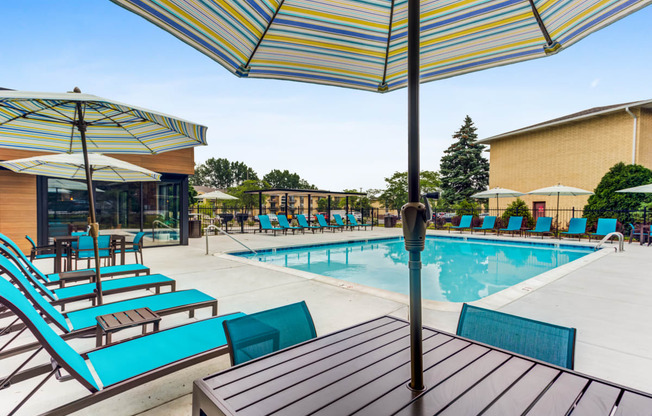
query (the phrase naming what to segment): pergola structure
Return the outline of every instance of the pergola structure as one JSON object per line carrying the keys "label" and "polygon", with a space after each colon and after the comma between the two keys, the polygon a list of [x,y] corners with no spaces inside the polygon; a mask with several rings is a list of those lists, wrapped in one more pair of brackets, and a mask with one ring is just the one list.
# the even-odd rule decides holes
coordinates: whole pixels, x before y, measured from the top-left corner
{"label": "pergola structure", "polygon": [[[328,197],[328,215],[330,219],[331,203],[331,197],[346,197],[346,212],[349,213],[349,197],[363,197],[367,195],[365,193],[351,192],[341,192],[325,190],[303,189],[273,188],[275,189],[263,189],[248,191],[244,192],[247,194],[259,194],[259,212],[262,212],[262,195],[285,195],[285,214],[288,215],[288,196],[307,196],[308,200],[308,213],[310,214],[311,210],[311,199],[313,196],[324,197]],[[310,216],[309,214],[307,220],[310,222]]]}

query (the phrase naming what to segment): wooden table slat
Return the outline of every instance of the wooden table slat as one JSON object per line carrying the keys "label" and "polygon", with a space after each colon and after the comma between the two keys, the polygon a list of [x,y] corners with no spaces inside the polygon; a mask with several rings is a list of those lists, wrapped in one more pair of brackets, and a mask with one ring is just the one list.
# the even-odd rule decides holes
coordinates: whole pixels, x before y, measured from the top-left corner
{"label": "wooden table slat", "polygon": [[[326,346],[339,342],[348,338],[354,337],[387,325],[393,325],[396,327],[407,326],[407,323],[388,317],[382,317],[361,324],[357,326],[349,328],[317,338],[312,341],[294,348],[284,353],[284,357],[288,359],[299,354],[303,354],[320,349]],[[202,380],[212,389],[217,389],[221,387],[248,377],[248,375],[258,373],[279,364],[263,360],[255,360],[247,363],[247,370],[243,371],[238,367],[232,368],[220,373],[208,377]]]}
{"label": "wooden table slat", "polygon": [[[316,350],[311,350],[302,354],[301,347],[293,354],[289,356],[287,361],[279,365],[251,374],[246,377],[215,389],[216,393],[228,400],[243,401],[247,403],[259,400],[262,394],[268,394],[272,385],[284,386],[284,380],[300,378],[299,371],[315,364],[321,368],[321,364],[336,361],[333,365],[337,365],[336,359],[328,357],[342,351],[355,351],[355,347],[366,343],[370,346],[378,346],[399,339],[407,334],[409,330],[407,326],[387,325],[354,337],[350,337],[339,342],[330,344]],[[258,393],[261,389],[263,393]],[[246,397],[236,397],[245,395]]]}
{"label": "wooden table slat", "polygon": [[[334,400],[348,394],[353,390],[367,385],[375,379],[393,371],[396,379],[408,381],[410,376],[409,365],[409,338],[405,337],[400,344],[402,350],[370,365],[359,371],[352,372],[345,369],[345,375],[333,383],[326,385],[318,390],[314,389],[312,394],[307,395],[274,413],[275,416],[290,416],[310,414],[326,406]],[[423,345],[424,351],[428,351],[450,341],[453,337],[443,334],[438,334],[424,340]],[[324,375],[315,379],[320,381]]]}
{"label": "wooden table slat", "polygon": [[535,364],[531,362],[517,357],[512,357],[488,376],[445,409],[440,415],[445,416],[474,415],[478,414],[492,402],[496,397],[504,392],[513,383]]}
{"label": "wooden table slat", "polygon": [[[373,381],[366,384],[362,387],[343,396],[337,397],[333,397],[331,403],[313,414],[315,415],[338,415],[351,414],[366,405],[389,394],[397,389],[397,387],[405,387],[406,383],[410,380],[410,371],[409,352],[406,352],[404,358],[404,365],[373,379]],[[469,343],[459,339],[454,339],[431,350],[425,350],[424,357],[424,367],[431,367],[436,364],[457,353],[470,345]]]}
{"label": "wooden table slat", "polygon": [[560,371],[554,368],[538,364],[533,367],[520,379],[513,385],[495,402],[487,409],[483,416],[502,416],[512,414],[522,414],[541,393],[553,381]]}
{"label": "wooden table slat", "polygon": [[567,414],[589,382],[589,380],[583,377],[569,373],[562,373],[548,390],[540,398],[531,409],[528,413],[528,416],[548,416],[552,414]]}
{"label": "wooden table slat", "polygon": [[577,404],[571,415],[574,416],[607,416],[611,415],[612,410],[620,394],[621,389],[604,384],[593,380]]}
{"label": "wooden table slat", "polygon": [[652,398],[640,395],[634,392],[626,391],[618,404],[617,410],[614,416],[648,416],[652,415]]}
{"label": "wooden table slat", "polygon": [[[424,383],[428,388],[432,388],[448,378],[490,351],[488,348],[474,344],[470,345],[444,360],[424,371]],[[410,402],[415,395],[403,384],[394,387],[394,389],[353,414],[366,415],[371,415],[392,414],[400,410],[405,404]]]}
{"label": "wooden table slat", "polygon": [[428,391],[422,395],[413,403],[396,414],[405,416],[413,414],[422,415],[431,415],[435,414],[453,402],[461,395],[479,382],[486,376],[506,362],[511,356],[499,351],[493,350],[475,360],[473,364],[463,368],[456,372],[436,386],[429,387]]}

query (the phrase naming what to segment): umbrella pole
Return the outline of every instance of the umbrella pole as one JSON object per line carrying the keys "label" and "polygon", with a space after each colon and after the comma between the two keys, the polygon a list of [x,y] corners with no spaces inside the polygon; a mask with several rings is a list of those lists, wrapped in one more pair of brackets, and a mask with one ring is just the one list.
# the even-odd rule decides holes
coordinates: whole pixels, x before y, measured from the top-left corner
{"label": "umbrella pole", "polygon": [[83,119],[83,115],[80,101],[77,105],[78,120],[75,123],[80,133],[87,183],[89,207],[89,218],[90,234],[93,239],[93,243],[96,271],[95,281],[96,287],[97,304],[102,306],[103,302],[102,289],[101,285],[100,260],[97,237],[99,233],[99,225],[96,221],[96,217],[92,179],[92,170],[89,163],[87,145],[85,131],[86,133],[86,125]]}
{"label": "umbrella pole", "polygon": [[409,302],[411,377],[409,388],[416,391],[420,391],[424,389],[423,379],[421,281],[421,252],[425,246],[426,216],[425,205],[420,202],[419,118],[419,91],[420,65],[419,61],[420,33],[420,9],[419,0],[409,0],[408,7],[408,203],[402,207],[402,223],[406,249],[409,253],[409,285],[410,289]]}
{"label": "umbrella pole", "polygon": [[560,193],[558,192],[557,204],[556,215],[556,236],[558,236],[559,222],[558,216],[559,212],[559,201]]}

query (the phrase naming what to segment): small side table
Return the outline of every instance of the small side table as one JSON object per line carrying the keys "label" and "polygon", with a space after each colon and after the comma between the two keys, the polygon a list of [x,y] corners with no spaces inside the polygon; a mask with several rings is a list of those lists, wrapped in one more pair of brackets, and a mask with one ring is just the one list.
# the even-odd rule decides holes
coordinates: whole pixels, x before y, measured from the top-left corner
{"label": "small side table", "polygon": [[102,341],[105,334],[106,336],[106,345],[111,344],[111,333],[124,329],[137,326],[142,326],[142,333],[146,334],[146,325],[152,323],[154,332],[158,331],[161,317],[148,308],[141,308],[132,310],[97,316],[96,342],[96,346],[99,347],[103,345]]}

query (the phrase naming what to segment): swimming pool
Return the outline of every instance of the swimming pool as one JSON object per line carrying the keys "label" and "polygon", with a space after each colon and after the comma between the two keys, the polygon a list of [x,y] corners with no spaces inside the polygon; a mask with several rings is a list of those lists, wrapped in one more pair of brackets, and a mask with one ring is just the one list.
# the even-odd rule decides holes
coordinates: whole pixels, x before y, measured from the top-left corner
{"label": "swimming pool", "polygon": [[[515,242],[479,239],[469,239],[427,236],[425,249],[422,253],[422,294],[425,299],[453,302],[471,302],[500,291],[528,279],[580,258],[592,252],[592,248],[578,246]],[[409,254],[405,251],[403,239],[390,239],[261,251],[256,255],[249,253],[234,253],[240,256],[265,262],[403,294],[409,294],[407,262]]]}

